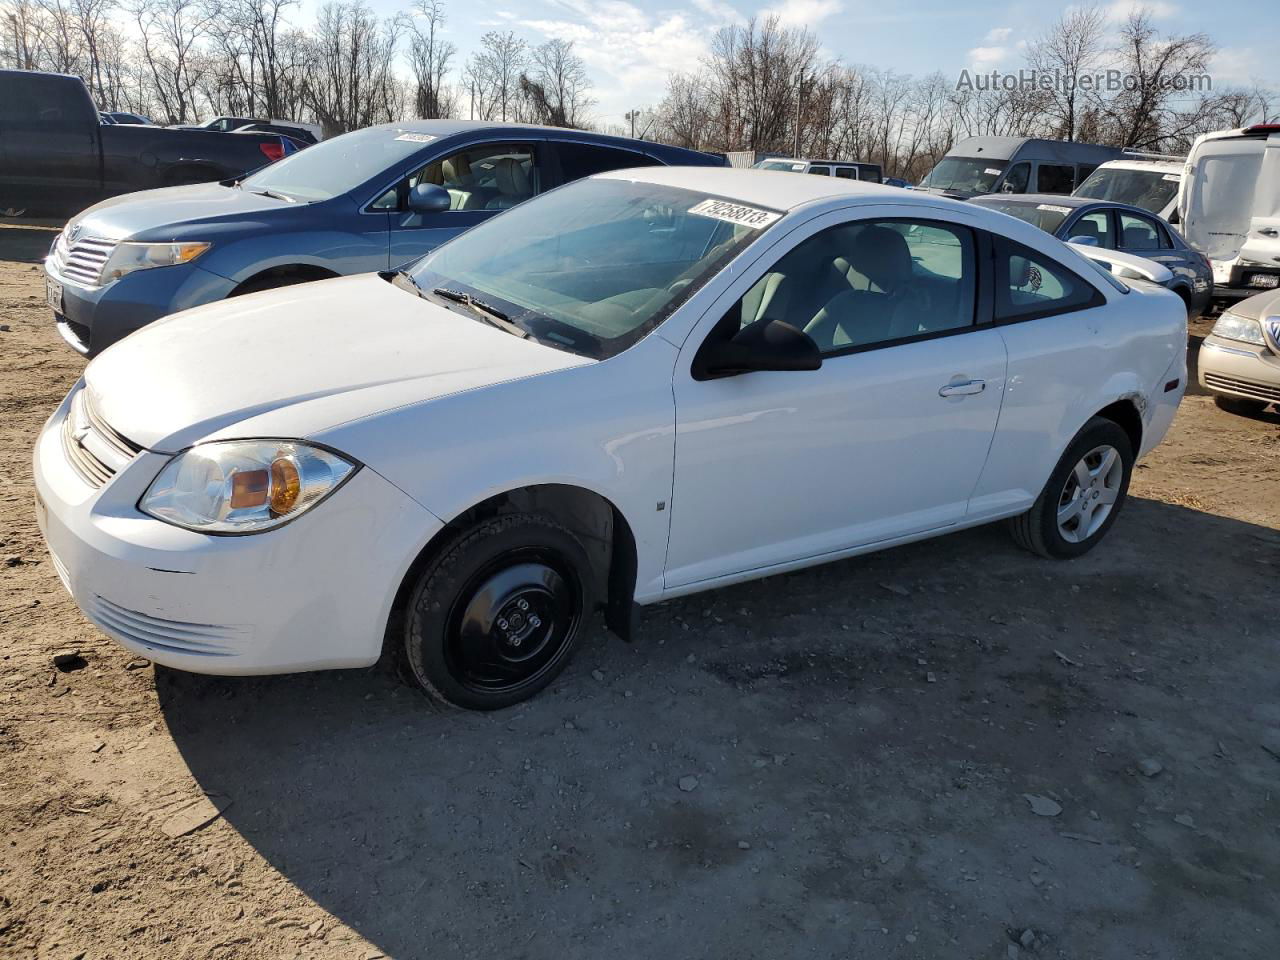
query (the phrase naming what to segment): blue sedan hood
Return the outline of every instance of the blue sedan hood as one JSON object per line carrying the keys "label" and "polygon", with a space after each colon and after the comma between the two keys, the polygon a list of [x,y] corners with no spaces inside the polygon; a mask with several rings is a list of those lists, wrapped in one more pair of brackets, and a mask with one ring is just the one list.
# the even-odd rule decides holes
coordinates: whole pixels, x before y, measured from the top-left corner
{"label": "blue sedan hood", "polygon": [[133,239],[151,242],[167,242],[193,239],[204,240],[215,238],[221,230],[230,229],[240,232],[258,221],[265,227],[278,217],[298,208],[301,204],[215,183],[153,189],[110,198],[84,211],[71,221],[81,226],[83,235],[116,240]]}

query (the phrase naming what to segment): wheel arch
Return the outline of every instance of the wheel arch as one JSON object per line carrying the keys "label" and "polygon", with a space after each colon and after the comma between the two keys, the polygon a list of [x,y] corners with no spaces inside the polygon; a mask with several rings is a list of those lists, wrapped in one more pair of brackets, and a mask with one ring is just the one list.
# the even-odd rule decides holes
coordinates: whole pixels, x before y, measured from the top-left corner
{"label": "wheel arch", "polygon": [[275,279],[288,280],[292,282],[308,282],[317,280],[337,278],[342,275],[337,272],[313,263],[297,262],[275,265],[258,271],[242,279],[227,296],[235,296],[252,290],[262,284]]}
{"label": "wheel arch", "polygon": [[1098,410],[1094,415],[1114,422],[1124,430],[1130,440],[1135,458],[1140,454],[1144,427],[1141,409],[1142,397],[1135,395],[1129,395],[1119,399]]}
{"label": "wheel arch", "polygon": [[405,612],[413,589],[426,565],[466,530],[483,520],[509,513],[534,513],[554,518],[578,537],[592,562],[595,578],[592,593],[604,608],[607,626],[624,639],[632,639],[638,554],[631,525],[621,510],[608,498],[594,490],[574,484],[547,482],[515,487],[487,497],[466,507],[432,536],[405,571],[394,598],[387,626],[388,643],[395,642],[395,631]]}

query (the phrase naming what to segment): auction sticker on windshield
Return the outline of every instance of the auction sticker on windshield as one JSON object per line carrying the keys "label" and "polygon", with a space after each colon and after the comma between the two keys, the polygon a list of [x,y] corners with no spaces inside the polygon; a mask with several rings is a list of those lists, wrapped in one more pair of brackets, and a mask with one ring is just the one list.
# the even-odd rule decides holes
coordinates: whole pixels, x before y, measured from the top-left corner
{"label": "auction sticker on windshield", "polygon": [[398,141],[404,141],[422,143],[428,143],[433,141],[436,137],[432,135],[420,133],[403,133],[394,138]]}
{"label": "auction sticker on windshield", "polygon": [[782,213],[756,208],[723,200],[707,199],[689,209],[688,213],[712,218],[756,229],[767,227],[782,217]]}
{"label": "auction sticker on windshield", "polygon": [[1067,214],[1071,212],[1071,208],[1064,206],[1048,204],[1039,204],[1036,209],[1042,211],[1054,212],[1056,213]]}

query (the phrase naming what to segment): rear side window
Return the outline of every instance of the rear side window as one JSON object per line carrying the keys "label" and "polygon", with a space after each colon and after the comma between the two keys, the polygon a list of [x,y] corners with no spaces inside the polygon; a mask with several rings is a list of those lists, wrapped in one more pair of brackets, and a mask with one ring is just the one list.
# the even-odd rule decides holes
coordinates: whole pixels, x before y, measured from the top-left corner
{"label": "rear side window", "polygon": [[90,132],[85,128],[91,124],[87,115],[83,89],[77,80],[47,75],[28,75],[18,74],[7,77],[3,82],[3,93],[0,97],[0,121],[7,130],[50,133]]}
{"label": "rear side window", "polygon": [[1037,179],[1037,191],[1044,193],[1070,194],[1075,186],[1075,167],[1070,165],[1040,164],[1038,168]]}
{"label": "rear side window", "polygon": [[856,169],[849,167],[838,167],[834,169],[836,178],[854,179],[854,180],[858,179]]}
{"label": "rear side window", "polygon": [[1157,224],[1151,218],[1120,212],[1119,216],[1122,241],[1121,247],[1126,250],[1141,251],[1171,248],[1171,242]]}
{"label": "rear side window", "polygon": [[1106,300],[1094,286],[1048,256],[1001,237],[993,237],[996,256],[996,319],[1002,321],[1016,321],[1068,312],[1100,305]]}
{"label": "rear side window", "polygon": [[563,182],[569,182],[599,173],[620,169],[658,165],[658,161],[640,152],[593,144],[566,142],[557,142],[556,147],[559,155]]}

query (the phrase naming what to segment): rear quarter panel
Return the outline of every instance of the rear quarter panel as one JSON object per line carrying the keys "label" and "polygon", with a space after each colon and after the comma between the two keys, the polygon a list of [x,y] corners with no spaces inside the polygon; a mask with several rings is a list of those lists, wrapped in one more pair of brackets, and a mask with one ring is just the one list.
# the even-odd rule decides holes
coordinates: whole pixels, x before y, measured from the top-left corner
{"label": "rear quarter panel", "polygon": [[[1162,438],[1185,388],[1186,310],[1180,297],[1157,286],[1134,282],[1128,294],[1108,289],[1104,306],[1001,326],[1008,352],[1008,372],[1005,398],[988,460],[970,503],[971,515],[1007,515],[1025,510],[1036,499],[1067,445],[1094,414],[1118,400],[1131,400],[1144,420],[1142,455]],[[1176,377],[1179,386],[1166,395],[1164,385]]]}

